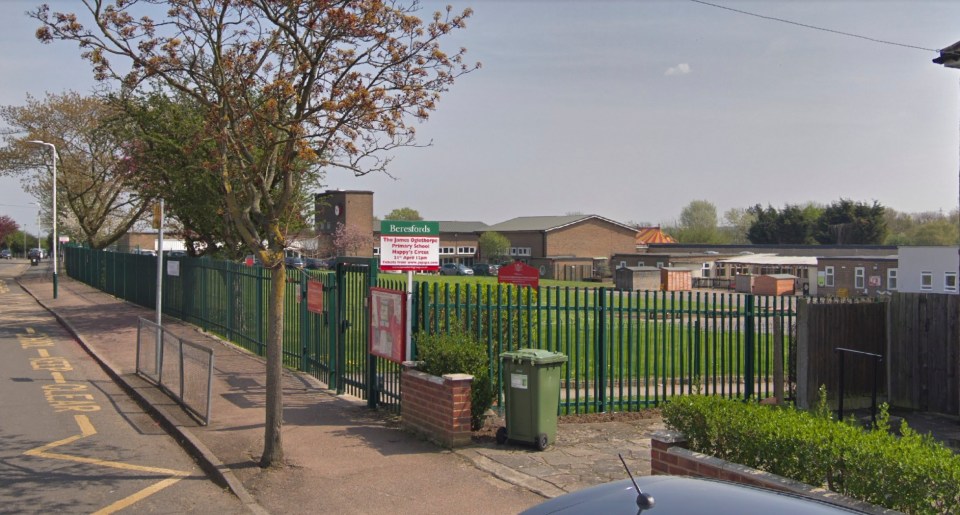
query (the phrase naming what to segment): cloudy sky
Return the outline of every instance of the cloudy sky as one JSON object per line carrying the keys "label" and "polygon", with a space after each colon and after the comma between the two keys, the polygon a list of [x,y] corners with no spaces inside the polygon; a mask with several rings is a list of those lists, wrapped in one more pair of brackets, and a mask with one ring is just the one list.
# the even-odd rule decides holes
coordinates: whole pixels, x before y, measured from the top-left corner
{"label": "cloudy sky", "polygon": [[[319,188],[373,190],[377,216],[399,207],[415,207],[426,219],[498,222],[517,216],[591,213],[626,222],[671,224],[690,200],[709,200],[720,210],[757,204],[826,203],[842,198],[878,202],[904,212],[949,211],[958,205],[958,181],[960,72],[931,63],[938,49],[960,40],[960,1],[747,1],[711,0],[721,8],[690,0],[580,0],[448,0],[455,6],[475,9],[467,29],[450,40],[451,48],[467,46],[469,60],[482,62],[483,68],[460,79],[418,134],[430,147],[395,151],[390,175],[355,177],[333,170]],[[90,91],[94,81],[75,44],[40,45],[33,37],[36,24],[21,14],[37,1],[0,1],[0,105],[22,105],[27,93]],[[0,210],[34,231],[37,212],[14,179],[0,179]],[[77,0],[53,0],[53,9],[68,10]],[[426,1],[426,13],[448,3]]]}

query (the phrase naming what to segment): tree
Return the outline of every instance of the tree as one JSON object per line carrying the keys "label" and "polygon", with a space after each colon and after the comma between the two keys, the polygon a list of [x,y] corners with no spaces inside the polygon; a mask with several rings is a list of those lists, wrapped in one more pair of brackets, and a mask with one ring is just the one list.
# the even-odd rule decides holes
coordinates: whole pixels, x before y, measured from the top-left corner
{"label": "tree", "polygon": [[747,210],[753,219],[747,232],[747,238],[754,244],[815,244],[814,231],[821,212],[819,207],[811,202],[803,206],[788,204],[780,211],[770,206],[763,208],[758,204]]}
{"label": "tree", "polygon": [[54,144],[59,158],[57,173],[58,208],[66,210],[68,217],[58,213],[61,232],[70,235],[96,249],[104,248],[119,239],[141,218],[152,202],[152,198],[140,196],[133,186],[134,172],[121,151],[128,135],[109,122],[118,114],[109,103],[100,98],[82,96],[72,91],[59,95],[49,94],[42,101],[28,96],[26,105],[0,107],[0,114],[10,131],[5,139],[6,146],[0,150],[0,167],[4,173],[23,177],[24,188],[40,201],[41,206],[52,206],[52,173],[41,175],[40,181],[35,181],[34,170],[50,167],[50,153],[27,145],[29,140],[43,140]]}
{"label": "tree", "polygon": [[393,209],[391,212],[384,216],[383,220],[410,221],[419,221],[423,219],[417,210],[407,207]]}
{"label": "tree", "polygon": [[117,80],[128,90],[142,89],[153,81],[164,91],[175,91],[192,99],[203,114],[205,131],[197,136],[215,147],[203,170],[216,178],[225,223],[271,272],[267,366],[265,439],[261,467],[283,463],[281,379],[284,294],[287,279],[282,254],[291,227],[298,222],[308,185],[316,185],[325,170],[335,166],[359,175],[384,170],[389,162],[386,151],[415,144],[413,120],[426,121],[440,97],[460,75],[474,69],[463,64],[464,49],[449,55],[440,49],[440,38],[464,26],[470,10],[458,14],[436,12],[427,24],[415,15],[418,5],[370,0],[321,2],[302,0],[169,0],[162,19],[152,20],[155,1],[123,0],[84,0],[82,4],[95,25],[86,29],[72,13],[53,13],[44,5],[30,14],[42,23],[36,34],[41,41],[65,40],[77,42],[100,80]]}
{"label": "tree", "polygon": [[825,208],[818,221],[814,236],[822,244],[879,244],[884,241],[886,235],[885,208],[875,201],[870,205],[841,198],[840,200],[831,204]]}
{"label": "tree", "polygon": [[18,224],[13,219],[6,215],[0,215],[0,245],[5,245],[9,247],[11,242],[7,239],[18,233],[19,228]]}
{"label": "tree", "polygon": [[347,256],[356,255],[357,252],[363,249],[371,249],[374,245],[374,240],[372,235],[369,230],[365,231],[355,226],[348,226],[341,222],[338,222],[333,236],[333,243],[337,256]]}
{"label": "tree", "polygon": [[492,231],[482,233],[478,240],[478,245],[481,256],[489,262],[497,263],[502,262],[509,252],[510,244],[510,240],[500,233]]}
{"label": "tree", "polygon": [[224,216],[227,207],[220,194],[219,180],[214,174],[206,173],[205,164],[216,157],[216,147],[212,140],[204,137],[205,125],[203,108],[188,95],[154,91],[141,95],[125,94],[112,97],[112,101],[123,114],[123,123],[130,127],[130,141],[126,147],[127,156],[137,169],[137,188],[146,195],[164,198],[168,216],[179,222],[181,234],[193,256],[216,251],[229,260],[248,254],[236,232],[231,230]]}
{"label": "tree", "polygon": [[718,230],[718,221],[716,207],[707,200],[693,200],[681,212],[677,234],[678,241],[685,243],[720,243],[724,240]]}
{"label": "tree", "polygon": [[738,208],[732,208],[724,212],[723,219],[725,223],[728,234],[729,243],[736,244],[744,244],[749,242],[747,235],[749,229],[756,217],[750,209]]}

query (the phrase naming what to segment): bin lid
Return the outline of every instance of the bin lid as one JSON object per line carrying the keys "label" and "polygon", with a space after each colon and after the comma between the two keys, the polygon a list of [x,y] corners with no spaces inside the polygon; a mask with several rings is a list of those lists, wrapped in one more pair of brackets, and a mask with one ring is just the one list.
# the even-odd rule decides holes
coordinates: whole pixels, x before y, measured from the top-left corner
{"label": "bin lid", "polygon": [[522,361],[528,361],[534,364],[540,364],[563,363],[567,361],[567,356],[563,354],[542,349],[520,349],[515,351],[505,352],[500,355],[501,360]]}

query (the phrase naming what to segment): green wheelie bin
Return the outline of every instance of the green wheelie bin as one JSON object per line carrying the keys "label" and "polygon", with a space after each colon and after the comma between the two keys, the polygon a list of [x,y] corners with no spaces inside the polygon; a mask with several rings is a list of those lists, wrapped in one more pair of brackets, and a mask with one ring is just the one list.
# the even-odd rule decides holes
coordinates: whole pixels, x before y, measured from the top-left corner
{"label": "green wheelie bin", "polygon": [[506,427],[498,428],[497,443],[502,444],[508,441],[530,443],[543,450],[556,440],[557,420],[559,402],[561,367],[568,359],[564,354],[538,349],[522,349],[515,351],[501,353],[501,360],[505,394]]}

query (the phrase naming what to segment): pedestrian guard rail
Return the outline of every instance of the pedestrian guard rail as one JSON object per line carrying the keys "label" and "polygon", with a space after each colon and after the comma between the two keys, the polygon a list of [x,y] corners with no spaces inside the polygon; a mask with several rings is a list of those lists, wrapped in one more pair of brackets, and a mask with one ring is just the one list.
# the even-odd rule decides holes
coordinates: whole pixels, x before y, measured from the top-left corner
{"label": "pedestrian guard rail", "polygon": [[211,417],[212,380],[214,358],[212,350],[181,338],[153,322],[139,317],[138,323],[136,363],[136,373],[154,383],[182,406],[203,425],[208,425]]}

